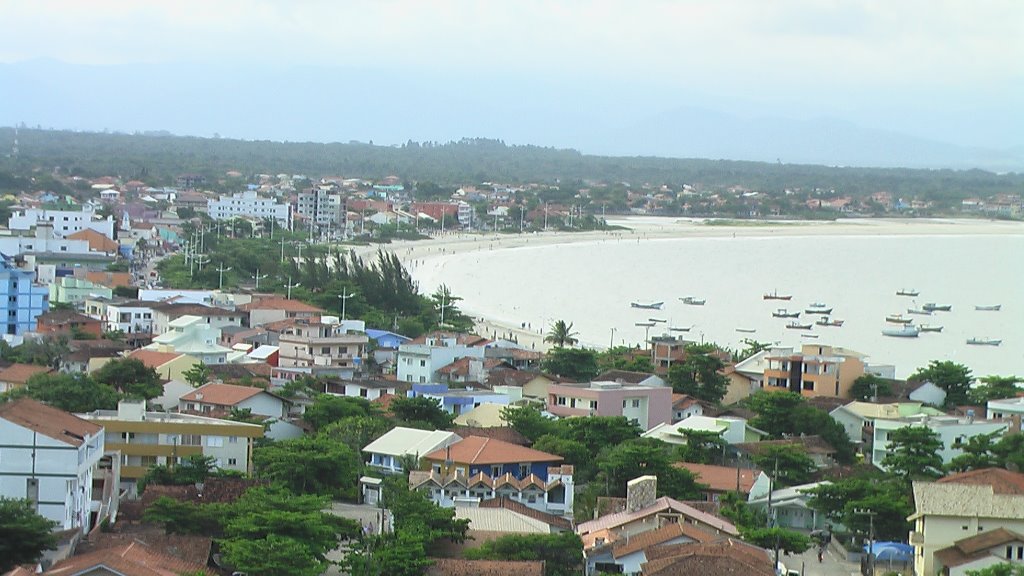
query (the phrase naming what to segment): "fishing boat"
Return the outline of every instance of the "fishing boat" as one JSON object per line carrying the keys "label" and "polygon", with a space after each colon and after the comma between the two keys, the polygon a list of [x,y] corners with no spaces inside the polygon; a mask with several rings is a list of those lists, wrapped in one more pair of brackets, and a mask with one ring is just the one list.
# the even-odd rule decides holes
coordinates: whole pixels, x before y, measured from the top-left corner
{"label": "fishing boat", "polygon": [[637,322],[636,321],[635,326],[640,327],[651,327],[655,326],[655,322]]}
{"label": "fishing boat", "polygon": [[885,336],[898,337],[918,337],[920,330],[915,326],[906,325],[898,328],[892,328],[884,329],[880,332]]}
{"label": "fishing boat", "polygon": [[845,320],[832,320],[827,315],[818,319],[815,323],[820,326],[841,327]]}
{"label": "fishing boat", "polygon": [[692,326],[672,326],[668,328],[668,330],[674,332],[688,332],[691,330]]}
{"label": "fishing boat", "polygon": [[926,303],[923,307],[924,310],[929,311],[940,311],[947,312],[951,310],[951,305],[940,305],[933,303]]}
{"label": "fishing boat", "polygon": [[834,308],[809,308],[805,309],[805,313],[810,314],[830,315]]}
{"label": "fishing boat", "polygon": [[912,308],[908,308],[907,311],[908,314],[923,315],[932,315],[932,312],[927,310]]}
{"label": "fishing boat", "polygon": [[981,338],[970,338],[965,342],[969,345],[981,345],[998,346],[1001,344],[1001,340],[997,339]]}
{"label": "fishing boat", "polygon": [[793,312],[789,312],[786,308],[781,308],[772,313],[772,316],[776,318],[797,318],[801,315],[799,311]]}
{"label": "fishing boat", "polygon": [[637,302],[631,302],[631,307],[641,309],[661,309],[664,303],[662,302],[643,303]]}
{"label": "fishing boat", "polygon": [[683,303],[689,305],[702,306],[706,303],[706,299],[701,299],[690,296],[679,298]]}
{"label": "fishing boat", "polygon": [[828,306],[824,303],[818,302],[814,302],[816,303],[812,303],[808,306],[811,308],[825,308]]}
{"label": "fishing boat", "polygon": [[911,289],[901,289],[896,291],[896,295],[903,296],[917,297],[919,295],[919,291]]}
{"label": "fishing boat", "polygon": [[817,334],[801,334],[801,337],[805,338],[809,338],[816,339],[819,337]]}
{"label": "fishing boat", "polygon": [[794,321],[792,321],[786,325],[786,329],[805,330],[809,330],[812,328],[812,324],[808,323],[804,324]]}
{"label": "fishing boat", "polygon": [[1001,303],[996,305],[976,305],[974,310],[981,311],[999,311],[1001,308]]}
{"label": "fishing boat", "polygon": [[735,329],[737,332],[746,333],[755,333],[757,329],[753,328],[744,328],[738,327]]}
{"label": "fishing boat", "polygon": [[666,323],[667,321],[668,320],[657,318],[648,318],[649,323],[650,322],[659,323]]}
{"label": "fishing boat", "polygon": [[902,314],[893,314],[885,317],[885,321],[890,323],[903,324],[909,324],[913,322],[913,319],[909,318],[905,318]]}
{"label": "fishing boat", "polygon": [[776,291],[772,291],[774,292],[764,294],[763,297],[764,300],[783,300],[787,301],[792,299],[792,295],[784,295],[780,294]]}
{"label": "fishing boat", "polygon": [[923,324],[917,325],[920,332],[941,332],[944,326],[937,325]]}

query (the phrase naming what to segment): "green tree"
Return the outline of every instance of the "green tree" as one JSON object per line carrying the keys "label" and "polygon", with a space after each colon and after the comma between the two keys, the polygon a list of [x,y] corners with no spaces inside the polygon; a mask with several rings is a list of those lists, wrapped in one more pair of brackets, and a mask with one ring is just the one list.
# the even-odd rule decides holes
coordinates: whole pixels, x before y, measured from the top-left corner
{"label": "green tree", "polygon": [[943,462],[939,452],[943,446],[939,435],[927,427],[919,426],[904,426],[889,433],[889,451],[882,460],[882,466],[892,474],[906,481],[914,479],[934,479],[942,476]]}
{"label": "green tree", "polygon": [[810,481],[811,477],[817,469],[814,462],[799,445],[774,445],[766,447],[753,457],[754,463],[761,469],[766,471],[770,476],[774,476],[775,483],[779,486],[790,486],[804,484]]}
{"label": "green tree", "polygon": [[[902,539],[911,527],[906,519],[914,510],[907,486],[898,480],[875,474],[867,476],[860,476],[838,479],[830,483],[820,485],[808,491],[811,495],[810,506],[824,514],[828,521],[846,526],[852,530],[866,535],[873,526],[877,539],[896,540]],[[873,518],[864,512],[874,513]]]}
{"label": "green tree", "polygon": [[558,421],[544,416],[539,408],[531,405],[521,407],[507,406],[501,409],[501,417],[509,425],[533,443],[543,436],[553,434],[559,427]]}
{"label": "green tree", "polygon": [[835,449],[835,460],[842,464],[849,464],[854,461],[856,451],[848,436],[844,427],[823,410],[805,404],[798,407],[792,412],[789,423],[792,430],[786,433],[797,435],[815,435],[819,436]]}
{"label": "green tree", "polygon": [[583,545],[578,535],[569,531],[556,534],[531,534],[525,535],[509,534],[484,543],[479,547],[466,550],[464,555],[467,559],[517,561],[543,561],[545,567],[544,576],[575,576],[581,573],[583,566]]}
{"label": "green tree", "polygon": [[1014,376],[997,376],[993,375],[980,378],[981,384],[970,389],[968,394],[972,405],[985,406],[989,401],[1016,397],[1024,392],[1024,388],[1017,385],[1024,382],[1021,378]]}
{"label": "green tree", "polygon": [[24,387],[13,390],[4,394],[3,399],[11,400],[22,397],[29,397],[65,411],[78,413],[104,409],[116,409],[120,396],[111,386],[99,383],[88,375],[78,373],[74,374],[37,374],[29,378]]}
{"label": "green tree", "polygon": [[556,347],[561,348],[567,346],[572,347],[578,342],[577,333],[573,331],[573,323],[567,323],[563,320],[557,320],[552,325],[547,335],[545,336],[544,341],[552,344]]}
{"label": "green tree", "polygon": [[542,369],[547,373],[577,381],[587,381],[598,375],[599,371],[596,353],[592,350],[583,348],[579,349],[573,348],[556,348],[548,351],[542,363]]}
{"label": "green tree", "polygon": [[416,531],[397,531],[377,536],[367,536],[353,543],[349,552],[342,561],[341,566],[344,572],[353,576],[379,576],[383,574],[398,576],[423,576],[424,570],[434,563],[427,555],[426,542],[421,534]]}
{"label": "green tree", "polygon": [[136,358],[112,359],[91,375],[98,383],[108,385],[127,397],[150,400],[164,393],[160,375],[152,368],[146,366],[143,362]]}
{"label": "green tree", "polygon": [[198,504],[176,500],[166,496],[161,496],[146,508],[143,514],[143,519],[148,522],[164,525],[165,533],[170,534],[201,535],[220,537],[223,533],[223,526],[229,514],[230,506],[225,504]]}
{"label": "green tree", "polygon": [[1024,470],[1024,434],[1011,434],[1005,436],[992,447],[992,452],[998,457],[998,466],[1017,471]]}
{"label": "green tree", "polygon": [[556,434],[547,434],[537,439],[533,444],[533,449],[563,457],[564,463],[574,466],[574,478],[577,482],[584,483],[593,477],[596,471],[594,455],[591,449],[583,443],[570,438],[566,438]]}
{"label": "green tree", "polygon": [[334,441],[342,443],[358,453],[366,446],[392,429],[393,425],[385,418],[378,416],[350,416],[329,424],[322,429],[321,433]]}
{"label": "green tree", "polygon": [[314,494],[335,496],[351,500],[355,499],[359,475],[362,470],[362,460],[359,453],[343,444],[333,441],[327,435],[315,435],[286,440],[259,447],[253,452],[253,461],[257,476],[281,484],[297,494]]}
{"label": "green tree", "polygon": [[57,539],[53,532],[56,523],[45,518],[38,514],[27,500],[13,499],[0,497],[0,573],[5,573],[18,565],[32,563],[38,560],[44,551],[56,548]]}
{"label": "green tree", "polygon": [[316,430],[320,430],[330,424],[349,417],[368,416],[375,414],[376,410],[367,399],[361,398],[323,394],[319,394],[315,399],[313,403],[306,408],[303,414],[303,420]]}
{"label": "green tree", "polygon": [[436,430],[448,430],[454,425],[454,416],[443,409],[439,401],[435,399],[420,396],[418,397],[400,397],[393,399],[389,407],[396,421],[401,425],[411,425],[415,427],[423,427]]}
{"label": "green tree", "polygon": [[971,400],[968,395],[973,377],[970,369],[963,365],[950,361],[931,361],[926,368],[920,368],[910,376],[909,380],[916,382],[931,382],[945,391],[947,395],[945,401],[945,407],[957,406],[966,404]]}
{"label": "green tree", "polygon": [[681,459],[686,462],[702,464],[724,464],[725,454],[728,444],[722,436],[721,432],[701,430],[683,430],[683,434],[686,439],[686,443],[678,447],[677,451]]}
{"label": "green tree", "polygon": [[622,346],[617,346],[604,351],[597,354],[597,362],[598,366],[601,371],[614,370],[621,370],[637,372],[653,373],[655,370],[649,355],[633,348]]}
{"label": "green tree", "polygon": [[238,571],[253,576],[319,576],[325,572],[329,563],[310,555],[304,543],[293,538],[283,537],[276,534],[270,534],[258,540],[232,539],[221,541],[220,545],[224,561]]}
{"label": "green tree", "polygon": [[970,570],[966,571],[967,576],[1024,576],[1024,565],[1006,563],[1002,563],[983,568],[978,570]]}
{"label": "green tree", "polygon": [[774,550],[776,545],[781,552],[800,554],[810,549],[812,543],[809,537],[797,531],[779,527],[761,528],[747,528],[741,531],[741,536],[745,541],[768,550]]}
{"label": "green tree", "polygon": [[850,394],[855,400],[864,401],[871,401],[872,398],[878,398],[890,396],[892,393],[890,382],[874,374],[867,373],[854,380],[850,390]]}
{"label": "green tree", "polygon": [[455,519],[455,511],[450,508],[442,508],[435,505],[423,492],[409,490],[407,478],[401,475],[386,479],[384,486],[384,504],[393,514],[395,532],[404,532],[415,533],[421,536],[426,544],[430,545],[442,539],[457,543],[465,542],[469,519]]}
{"label": "green tree", "polygon": [[186,381],[194,388],[198,388],[210,382],[210,371],[208,366],[203,362],[199,362],[187,370],[182,373]]}
{"label": "green tree", "polygon": [[624,496],[627,482],[638,477],[646,475],[654,475],[658,477],[658,494],[684,500],[697,498],[701,486],[688,470],[671,466],[671,447],[658,440],[643,438],[623,442],[610,448],[603,456],[598,465],[604,478],[605,483],[612,495]]}
{"label": "green tree", "polygon": [[989,434],[981,434],[969,437],[966,443],[962,443],[959,447],[962,453],[951,460],[946,469],[952,472],[960,472],[1000,466],[1000,459],[995,452],[996,439],[1002,436],[1001,432],[997,431]]}
{"label": "green tree", "polygon": [[751,421],[751,425],[766,432],[773,438],[781,438],[784,434],[792,432],[790,417],[793,411],[800,406],[804,405],[805,401],[801,395],[793,392],[785,391],[776,391],[767,392],[761,391],[748,398],[748,407],[756,413],[757,417]]}
{"label": "green tree", "polygon": [[725,367],[722,361],[716,354],[717,350],[706,346],[691,345],[686,348],[686,354],[683,361],[672,365],[667,376],[674,392],[686,394],[713,403],[719,403],[728,391],[728,380],[720,371]]}

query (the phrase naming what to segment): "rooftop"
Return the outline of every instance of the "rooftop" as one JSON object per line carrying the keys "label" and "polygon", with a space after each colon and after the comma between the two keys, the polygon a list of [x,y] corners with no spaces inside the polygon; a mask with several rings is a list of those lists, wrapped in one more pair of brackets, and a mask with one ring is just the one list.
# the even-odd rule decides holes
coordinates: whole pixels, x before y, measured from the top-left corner
{"label": "rooftop", "polygon": [[618,527],[667,510],[671,510],[682,513],[690,519],[698,521],[716,529],[731,535],[738,535],[738,530],[732,523],[713,515],[701,511],[687,504],[669,497],[660,497],[651,506],[632,512],[624,511],[606,515],[593,520],[581,523],[577,527],[577,534],[583,534]]}
{"label": "rooftop", "polygon": [[48,367],[30,364],[15,363],[0,370],[0,381],[9,383],[24,384],[34,375],[39,374],[52,372],[52,369]]}
{"label": "rooftop", "polygon": [[267,393],[264,389],[255,387],[216,383],[208,383],[187,394],[183,395],[180,399],[184,401],[201,402],[205,404],[211,404],[225,406],[234,406],[245,400],[262,393]]}
{"label": "rooftop", "polygon": [[736,491],[738,486],[740,492],[749,493],[762,471],[754,469],[739,469],[731,467],[706,464],[698,464],[686,462],[678,462],[673,465],[678,468],[686,469],[695,475],[697,482],[707,485],[711,489],[717,491]]}
{"label": "rooftop", "polygon": [[544,561],[508,561],[486,560],[473,560],[436,558],[433,565],[426,569],[425,576],[544,576]]}
{"label": "rooftop", "polygon": [[102,431],[102,427],[72,414],[52,407],[32,399],[23,398],[0,405],[0,418],[61,442],[75,446],[81,446],[87,437],[96,435]]}
{"label": "rooftop", "polygon": [[140,361],[146,366],[150,368],[156,369],[184,355],[183,354],[172,352],[164,352],[142,349],[137,349],[128,354],[127,358],[136,359]]}
{"label": "rooftop", "polygon": [[423,455],[426,451],[434,450],[444,443],[461,438],[454,433],[440,430],[433,431],[408,428],[399,426],[392,429],[363,448],[364,452],[396,456],[403,455]]}
{"label": "rooftop", "polygon": [[561,456],[547,453],[520,446],[499,440],[477,436],[470,436],[446,448],[436,450],[423,457],[430,460],[445,460],[449,459],[456,463],[465,464],[493,464],[539,462],[554,462],[564,460]]}
{"label": "rooftop", "polygon": [[996,529],[988,531],[956,541],[953,545],[935,552],[935,556],[945,567],[953,567],[968,563],[989,556],[989,549],[1013,542],[1024,542],[1024,536],[1001,527]]}
{"label": "rooftop", "polygon": [[[916,511],[910,519],[915,519],[924,515],[1005,519],[1017,519],[1024,518],[1024,495],[1019,484],[1020,479],[1006,479],[1010,482],[995,482],[991,484],[983,481],[977,475],[966,480],[977,480],[979,483],[957,483],[955,477],[970,473],[942,479],[954,478],[953,482],[913,482],[913,492]],[[1009,474],[1024,478],[1024,475],[1008,472]],[[977,472],[986,472],[989,470],[978,470]]]}
{"label": "rooftop", "polygon": [[[262,425],[239,422],[184,413],[168,412],[145,412],[144,421],[171,424],[199,424],[215,426],[249,426],[262,431]],[[90,421],[128,421],[129,419],[119,414],[117,410],[98,410],[80,415]]]}

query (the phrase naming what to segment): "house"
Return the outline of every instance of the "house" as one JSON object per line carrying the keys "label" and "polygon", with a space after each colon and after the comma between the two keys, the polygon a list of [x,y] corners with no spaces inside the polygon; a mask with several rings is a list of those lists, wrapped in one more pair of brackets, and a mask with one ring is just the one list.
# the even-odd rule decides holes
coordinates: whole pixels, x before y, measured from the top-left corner
{"label": "house", "polygon": [[421,387],[415,383],[412,387],[411,396],[421,396],[435,400],[446,411],[457,416],[486,404],[509,405],[510,397],[506,394],[490,390],[473,388],[450,390],[445,384]]}
{"label": "house", "polygon": [[43,374],[50,373],[53,371],[50,367],[28,364],[14,363],[0,369],[0,393],[10,391],[24,386],[30,378],[38,374]]}
{"label": "house", "polygon": [[575,381],[543,373],[520,370],[497,368],[488,373],[486,384],[493,389],[499,386],[515,386],[521,388],[521,395],[524,400],[534,404],[544,405],[548,397],[548,388],[553,383],[575,383]]}
{"label": "house", "polygon": [[[489,359],[495,359],[503,361],[516,370],[524,370],[535,372],[540,368],[541,362],[544,357],[544,353],[539,351],[523,348],[516,344],[508,345],[503,345],[504,341],[498,341],[494,346],[486,348],[485,357]],[[501,368],[492,368],[491,371],[496,370]]]}
{"label": "house", "polygon": [[747,505],[755,510],[763,511],[767,514],[769,510],[774,516],[774,525],[786,528],[808,531],[828,528],[829,522],[825,515],[809,506],[811,495],[807,492],[819,486],[831,484],[824,481],[771,490],[770,495],[766,492],[756,497],[753,493],[748,500]]}
{"label": "house", "polygon": [[672,424],[681,421],[691,416],[703,416],[706,411],[713,412],[713,405],[686,394],[680,394],[672,393]]}
{"label": "house", "polygon": [[362,321],[339,321],[337,317],[324,316],[318,321],[307,319],[299,319],[290,327],[282,330],[278,338],[279,354],[278,367],[282,369],[293,369],[297,372],[335,375],[351,379],[356,371],[361,369],[366,353],[368,338],[364,332],[365,326]]}
{"label": "house", "polygon": [[867,402],[854,401],[838,407],[830,411],[830,416],[843,426],[851,442],[861,447],[868,446],[867,455],[870,459],[870,448],[873,442],[874,422],[879,419],[896,419],[919,415],[938,416],[945,415],[942,411],[923,404],[919,402],[899,402],[883,404]]}
{"label": "house", "polygon": [[399,345],[397,360],[397,374],[400,381],[414,383],[434,383],[439,382],[438,370],[459,358],[468,357],[483,359],[485,354],[485,346],[489,340],[474,335],[435,332],[420,337],[408,343]]}
{"label": "house", "polygon": [[151,302],[127,299],[118,299],[110,300],[91,296],[86,299],[86,314],[103,322],[103,330],[109,332],[121,331],[127,335],[141,335],[147,338],[152,334],[152,319],[153,315],[152,306],[156,302]]}
{"label": "house", "polygon": [[1024,535],[1001,527],[958,540],[948,547],[936,551],[934,556],[937,564],[942,566],[941,575],[946,576],[966,576],[969,571],[977,571],[998,564],[1024,564]]}
{"label": "house", "polygon": [[65,373],[91,373],[112,359],[119,358],[130,349],[127,343],[103,339],[88,339],[84,340],[68,340],[69,353],[61,357],[59,369]]}
{"label": "house", "polygon": [[119,249],[118,243],[103,233],[91,228],[86,228],[74,233],[65,235],[65,238],[72,240],[83,240],[87,242],[89,251],[110,254],[116,254]]}
{"label": "house", "polygon": [[72,310],[50,310],[37,317],[37,331],[41,334],[60,334],[69,336],[73,338],[80,338],[84,335],[91,335],[98,338],[102,335],[100,321]]}
{"label": "house", "polygon": [[753,458],[767,450],[779,446],[788,446],[799,447],[815,464],[820,469],[827,468],[835,465],[835,448],[819,436],[812,435],[810,436],[798,436],[777,440],[765,440],[758,442],[736,444],[735,448],[746,458]]}
{"label": "house", "polygon": [[767,432],[762,431],[749,425],[746,420],[736,417],[722,417],[690,416],[690,417],[674,424],[659,424],[642,434],[642,437],[655,438],[670,444],[686,444],[685,431],[712,432],[721,436],[728,444],[739,444],[749,442],[758,442],[767,436]]}
{"label": "house", "polygon": [[664,385],[664,381],[653,375],[645,375],[650,377],[642,380],[637,378],[609,380],[596,379],[589,383],[574,384],[566,383],[549,384],[546,405],[547,410],[553,414],[562,417],[595,415],[600,416],[623,416],[635,422],[644,430],[649,430],[659,424],[668,424],[672,417],[672,388]]}
{"label": "house", "polygon": [[87,298],[96,297],[111,299],[114,291],[108,287],[97,284],[85,279],[81,279],[69,276],[57,278],[48,286],[50,303],[65,303],[76,304],[84,302]]}
{"label": "house", "polygon": [[86,229],[91,229],[99,232],[109,239],[114,239],[114,221],[112,215],[103,220],[94,212],[94,208],[88,204],[83,204],[79,210],[67,210],[40,208],[30,208],[14,211],[9,220],[8,229],[26,231],[46,223],[63,236],[71,235]]}
{"label": "house", "polygon": [[372,353],[374,362],[379,366],[385,366],[394,367],[397,360],[397,355],[399,347],[403,344],[410,342],[412,339],[397,333],[376,329],[366,329],[365,332],[368,338],[373,342]]}
{"label": "house", "polygon": [[454,470],[447,474],[435,469],[428,471],[414,471],[410,473],[409,488],[422,491],[436,504],[443,507],[484,506],[496,500],[507,500],[509,506],[518,505],[547,514],[572,517],[575,487],[572,466],[564,465],[548,468],[546,475],[547,480],[542,480],[534,473],[518,480],[510,472],[493,478],[482,472],[470,475]]}
{"label": "house", "polygon": [[151,305],[153,315],[152,329],[154,334],[160,335],[173,330],[171,322],[185,316],[193,316],[197,317],[214,328],[240,327],[246,322],[245,313],[241,311],[187,302],[164,302]]}
{"label": "house", "polygon": [[1024,396],[1019,396],[1014,398],[991,400],[987,403],[987,417],[990,419],[998,419],[1018,417],[1024,416]]}
{"label": "house", "polygon": [[642,576],[706,575],[717,575],[772,576],[776,574],[775,563],[769,551],[732,538],[725,538],[709,543],[687,543],[662,546],[651,548],[647,554],[648,561],[642,566]]}
{"label": "house", "polygon": [[672,466],[687,470],[695,476],[697,482],[705,486],[701,490],[706,501],[717,502],[723,494],[733,492],[738,492],[746,497],[752,497],[756,498],[767,494],[770,488],[771,480],[763,471],[752,469],[685,462],[677,462]]}
{"label": "house", "polygon": [[501,416],[503,410],[509,407],[505,404],[487,402],[466,411],[464,411],[454,419],[454,424],[462,426],[471,426],[483,428],[499,427],[508,426],[508,424]]}
{"label": "house", "polygon": [[131,273],[125,272],[93,271],[85,271],[83,279],[96,285],[113,289],[117,287],[128,287],[132,286],[133,282]]}
{"label": "house", "polygon": [[720,537],[685,522],[669,522],[656,529],[639,534],[631,538],[618,540],[593,548],[586,553],[586,574],[605,573],[640,574],[642,565],[648,561],[647,554],[653,548],[685,543],[708,543],[719,539]]}
{"label": "house", "polygon": [[39,514],[55,522],[58,530],[80,530],[82,534],[88,533],[93,526],[92,509],[94,478],[95,471],[106,449],[104,428],[74,415],[27,398],[0,404],[0,438],[4,439],[0,451],[0,496],[8,498],[26,498],[33,502]]}
{"label": "house", "polygon": [[[986,534],[1000,528],[1016,534],[1024,534],[1024,474],[996,468],[988,468],[950,475],[933,482],[913,481],[914,514],[907,519],[914,523],[909,542],[915,549],[915,574],[937,574],[941,566],[949,567],[952,574],[954,566],[943,564],[938,552],[949,548],[966,539]],[[963,557],[992,551],[1005,557],[1007,544],[1013,548],[1008,553],[1018,561],[1024,559],[1024,553],[1015,540],[1002,544],[1002,555],[999,548],[988,548],[986,544],[1007,537],[1003,535],[971,541],[958,553],[947,551],[942,556],[947,560],[958,560]]]}
{"label": "house", "polygon": [[6,319],[3,334],[17,336],[36,330],[38,316],[49,310],[49,292],[47,287],[36,284],[36,272],[16,267],[12,258],[4,254],[0,254],[0,291],[0,316]]}
{"label": "house", "polygon": [[509,561],[487,560],[471,560],[447,558],[435,558],[432,565],[426,569],[425,576],[544,576],[544,571],[544,561]]}
{"label": "house", "polygon": [[367,465],[385,473],[398,473],[403,471],[402,458],[408,458],[419,459],[426,454],[445,448],[461,440],[461,437],[451,432],[441,431],[431,431],[408,428],[399,426],[392,429],[363,448],[362,451],[370,456]]}
{"label": "house", "polygon": [[185,354],[199,361],[209,365],[223,364],[227,362],[229,354],[232,350],[219,345],[220,335],[220,329],[207,322],[201,317],[189,315],[184,315],[168,323],[168,331],[153,338],[153,342],[145,347],[147,350]]}
{"label": "house", "polygon": [[947,394],[945,390],[931,382],[924,382],[917,385],[910,390],[908,396],[910,400],[919,402],[933,406],[940,407],[944,405]]}
{"label": "house", "polygon": [[42,571],[37,571],[19,568],[7,576],[28,576],[37,574],[44,576],[64,576],[68,575],[83,576],[135,575],[142,576],[176,576],[180,574],[215,576],[215,572],[202,563],[192,562],[159,552],[138,541],[109,547],[104,547],[65,559]]}
{"label": "house", "polygon": [[518,480],[528,479],[531,475],[544,482],[548,480],[549,467],[562,462],[562,457],[491,438],[470,436],[443,448],[432,451],[422,457],[425,465],[429,465],[431,470],[445,474],[454,473],[469,477],[482,474],[491,478],[498,478],[508,474]]}
{"label": "house", "polygon": [[443,383],[454,384],[469,384],[486,382],[489,371],[498,368],[513,368],[503,360],[492,358],[484,358],[464,357],[455,360],[437,370],[438,380]]}
{"label": "house", "polygon": [[208,383],[182,396],[179,401],[178,409],[182,412],[221,415],[228,414],[233,410],[250,410],[252,414],[278,419],[287,417],[291,402],[261,388],[218,383]]}
{"label": "house", "polygon": [[169,380],[185,380],[184,373],[200,362],[194,358],[188,355],[175,352],[168,352],[145,349],[138,349],[128,353],[125,357],[137,359],[150,368],[154,369],[160,377]]}
{"label": "house", "polygon": [[981,435],[995,433],[1001,434],[1007,432],[1012,424],[1009,420],[979,420],[970,415],[965,417],[953,416],[931,416],[923,414],[914,416],[888,420],[884,419],[875,420],[872,443],[871,462],[880,469],[886,469],[882,463],[886,455],[891,452],[890,437],[893,432],[903,427],[914,426],[926,427],[938,435],[942,445],[939,451],[943,464],[948,464],[956,457],[962,454],[961,446],[967,443],[970,438]]}
{"label": "house", "polygon": [[838,347],[813,344],[805,344],[799,352],[793,352],[788,349],[773,349],[765,358],[766,363],[763,384],[765,390],[773,391],[792,391],[808,397],[823,396],[833,396],[841,398],[849,398],[852,385],[855,380],[865,374],[865,355]]}
{"label": "house", "polygon": [[238,422],[188,414],[146,411],[144,400],[121,400],[116,410],[99,410],[81,415],[83,419],[103,427],[109,436],[108,449],[120,451],[121,487],[134,495],[137,481],[145,475],[151,466],[168,464],[193,455],[202,455],[214,458],[216,467],[248,474],[252,472],[250,457],[256,439],[264,436],[263,425]]}
{"label": "house", "polygon": [[605,545],[623,541],[627,542],[640,535],[660,528],[670,523],[686,523],[712,536],[736,536],[739,532],[734,525],[726,520],[699,510],[687,504],[668,497],[657,498],[657,476],[643,476],[627,482],[627,495],[622,509],[576,525],[576,531],[583,541],[585,557],[589,557],[590,551],[599,550]]}
{"label": "house", "polygon": [[323,315],[325,311],[317,307],[299,301],[277,297],[266,297],[257,299],[237,307],[238,310],[249,315],[248,327],[258,327],[273,322],[289,319],[305,319],[309,320]]}
{"label": "house", "polygon": [[386,394],[398,394],[399,384],[390,380],[367,379],[352,380],[336,378],[323,378],[324,388],[323,393],[339,396],[358,397],[365,398],[372,401]]}
{"label": "house", "polygon": [[217,200],[207,199],[207,213],[215,220],[232,220],[236,218],[250,218],[260,221],[267,219],[272,219],[281,227],[290,230],[292,226],[292,216],[291,203],[279,203],[273,198],[260,197],[254,189],[235,193],[230,196],[221,195]]}

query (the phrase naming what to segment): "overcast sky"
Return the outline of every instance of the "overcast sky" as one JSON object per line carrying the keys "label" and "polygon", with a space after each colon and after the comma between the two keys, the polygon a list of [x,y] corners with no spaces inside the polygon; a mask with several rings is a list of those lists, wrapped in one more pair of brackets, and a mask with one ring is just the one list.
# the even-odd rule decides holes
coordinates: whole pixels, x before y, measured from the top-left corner
{"label": "overcast sky", "polygon": [[731,113],[825,114],[884,126],[903,113],[926,134],[937,116],[984,111],[987,118],[1004,114],[1019,122],[1024,91],[1024,0],[746,0],[508,1],[408,0],[339,1],[261,0],[88,1],[0,0],[0,63],[46,58],[81,64],[180,63],[241,67],[323,66],[437,73],[471,82],[476,73],[518,79],[570,78],[599,85],[636,86],[655,108],[720,100]]}

